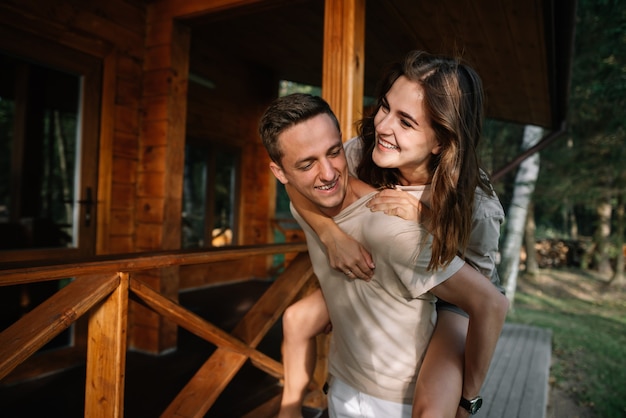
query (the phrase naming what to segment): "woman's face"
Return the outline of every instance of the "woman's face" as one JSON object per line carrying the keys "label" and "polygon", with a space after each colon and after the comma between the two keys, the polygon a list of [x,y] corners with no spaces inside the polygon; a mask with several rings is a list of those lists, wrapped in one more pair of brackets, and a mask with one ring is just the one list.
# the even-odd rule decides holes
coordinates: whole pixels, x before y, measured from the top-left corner
{"label": "woman's face", "polygon": [[417,185],[429,183],[431,175],[428,170],[430,158],[441,151],[440,145],[425,113],[423,101],[423,89],[419,83],[410,80],[404,76],[400,76],[394,83],[385,96],[383,104],[374,117],[374,122],[376,134],[376,144],[373,151],[373,160],[379,167],[388,168],[399,168],[402,177],[401,182],[406,185]]}

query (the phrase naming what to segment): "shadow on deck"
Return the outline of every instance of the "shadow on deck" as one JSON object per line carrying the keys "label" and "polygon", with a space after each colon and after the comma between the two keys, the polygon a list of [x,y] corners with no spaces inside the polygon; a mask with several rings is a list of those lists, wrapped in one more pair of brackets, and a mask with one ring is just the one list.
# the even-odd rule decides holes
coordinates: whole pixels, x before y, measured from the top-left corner
{"label": "shadow on deck", "polygon": [[[551,344],[551,332],[540,328],[506,323],[483,389],[484,407],[476,416],[486,418],[543,418],[546,412]],[[190,378],[214,350],[215,346],[179,328],[179,346],[175,352],[160,356],[129,352],[127,358],[124,415],[130,418],[158,417]],[[4,418],[25,418],[47,416],[84,417],[84,400],[85,366],[72,369],[25,383],[9,386],[0,386],[0,407]],[[182,305],[226,331],[230,331],[270,285],[268,281],[256,280],[182,293],[179,300]],[[205,417],[239,418],[259,404],[279,394],[281,389],[278,381],[247,363],[231,382]],[[279,361],[282,331],[279,320],[259,346],[259,350]],[[305,418],[320,415],[318,410],[306,410]],[[328,417],[325,411],[320,417]]]}

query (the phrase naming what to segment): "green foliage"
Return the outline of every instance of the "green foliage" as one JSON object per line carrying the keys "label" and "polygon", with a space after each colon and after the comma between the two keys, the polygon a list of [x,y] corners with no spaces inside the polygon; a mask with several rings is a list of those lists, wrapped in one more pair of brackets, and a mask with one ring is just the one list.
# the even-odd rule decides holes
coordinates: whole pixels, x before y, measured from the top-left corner
{"label": "green foliage", "polygon": [[[519,154],[523,138],[524,126],[517,124],[490,119],[486,119],[484,123],[481,143],[478,148],[479,158],[481,165],[488,173],[492,173],[503,168]],[[514,168],[508,172],[504,177],[493,185],[505,209],[508,208],[516,171]]]}
{"label": "green foliage", "polygon": [[598,202],[606,198],[613,204],[626,187],[626,146],[626,132],[624,126],[626,112],[626,0],[578,0],[575,44],[568,114],[568,133],[541,152],[541,170],[534,196],[538,228],[561,230],[563,236],[568,236],[568,228],[576,221],[582,234],[593,235],[596,217],[595,212]]}
{"label": "green foliage", "polygon": [[625,111],[624,107],[626,95],[626,3],[622,0],[579,0],[572,85],[570,118],[574,135],[582,137],[605,136],[612,134],[623,126]]}
{"label": "green foliage", "polygon": [[321,88],[313,86],[302,84],[290,81],[282,80],[279,85],[279,96],[283,96],[294,93],[306,93],[318,96],[321,96]]}
{"label": "green foliage", "polygon": [[626,3],[622,0],[579,0],[579,8],[577,22],[569,117],[575,150],[572,155],[583,173],[591,174],[583,184],[601,187],[614,187],[614,182],[623,169],[625,132],[624,123],[626,115]]}

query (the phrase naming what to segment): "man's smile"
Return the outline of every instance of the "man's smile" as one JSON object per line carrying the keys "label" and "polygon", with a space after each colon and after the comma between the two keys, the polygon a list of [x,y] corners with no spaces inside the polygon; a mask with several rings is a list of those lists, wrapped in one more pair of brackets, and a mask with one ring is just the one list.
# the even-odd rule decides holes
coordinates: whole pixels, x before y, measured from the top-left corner
{"label": "man's smile", "polygon": [[326,191],[333,189],[333,188],[337,186],[338,180],[336,180],[331,183],[325,185],[319,186],[314,187],[319,190]]}

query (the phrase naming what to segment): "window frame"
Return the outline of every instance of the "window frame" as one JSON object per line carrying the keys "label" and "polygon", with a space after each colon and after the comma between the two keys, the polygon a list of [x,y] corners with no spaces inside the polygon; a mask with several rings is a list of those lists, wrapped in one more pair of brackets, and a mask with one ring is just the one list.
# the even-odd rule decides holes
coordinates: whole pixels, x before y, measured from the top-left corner
{"label": "window frame", "polygon": [[[80,139],[80,152],[77,182],[73,204],[78,205],[77,227],[76,246],[69,248],[62,247],[56,248],[10,249],[0,251],[0,262],[7,260],[18,261],[38,259],[93,255],[96,251],[97,217],[97,207],[95,199],[97,195],[99,136],[100,132],[100,110],[102,95],[102,73],[103,61],[99,58],[35,35],[0,25],[0,49],[3,53],[12,55],[33,63],[65,72],[77,76],[80,84],[79,111],[80,118],[78,122]],[[94,200],[91,209],[82,204],[88,196],[87,189],[90,189],[91,196]],[[90,220],[88,226],[84,223],[89,209]]]}
{"label": "window frame", "polygon": [[[186,144],[195,147],[206,150],[205,159],[207,170],[206,177],[204,211],[205,215],[204,226],[204,246],[199,248],[213,248],[212,239],[213,226],[217,217],[214,212],[216,196],[214,188],[216,176],[216,165],[217,155],[221,152],[227,152],[234,154],[234,166],[235,178],[232,192],[234,197],[232,207],[232,213],[233,225],[231,225],[232,235],[232,241],[228,246],[237,246],[239,241],[238,232],[240,224],[240,208],[241,198],[240,193],[242,169],[241,171],[241,165],[243,150],[239,146],[226,145],[218,141],[214,141],[193,137],[186,137]],[[181,223],[182,221],[182,212],[181,214]]]}

